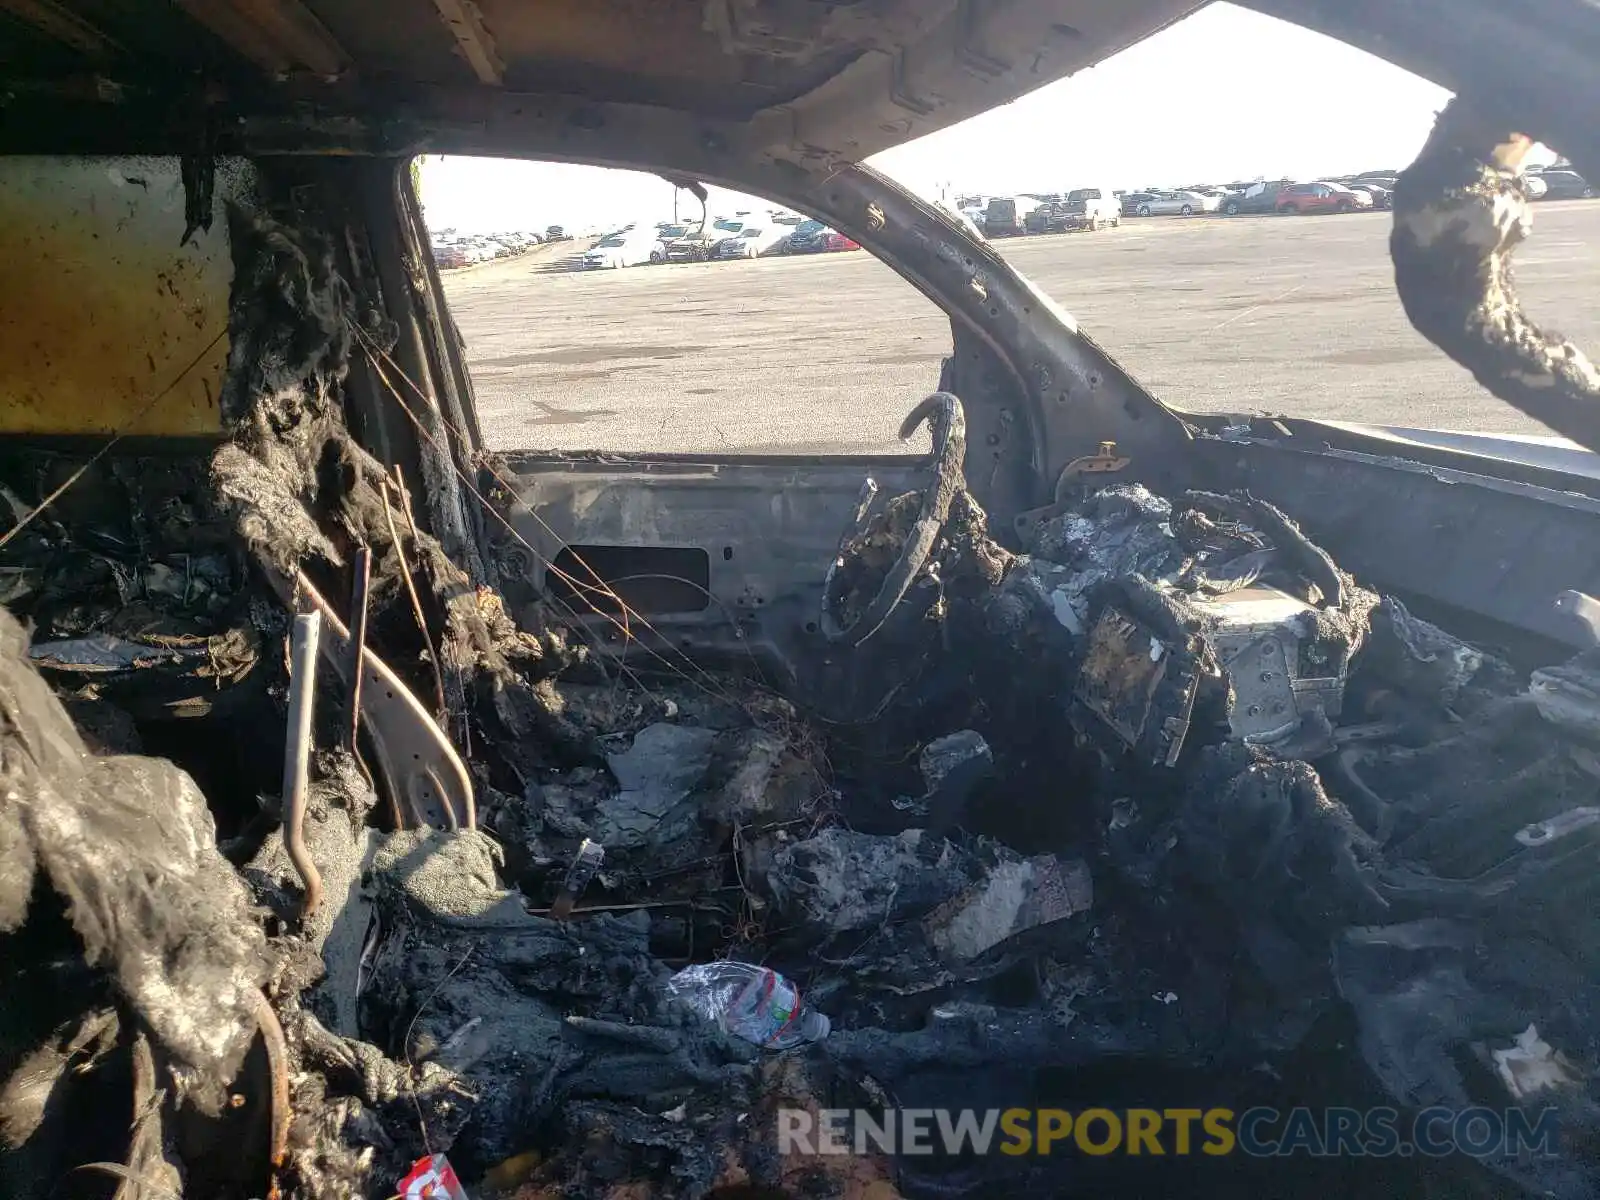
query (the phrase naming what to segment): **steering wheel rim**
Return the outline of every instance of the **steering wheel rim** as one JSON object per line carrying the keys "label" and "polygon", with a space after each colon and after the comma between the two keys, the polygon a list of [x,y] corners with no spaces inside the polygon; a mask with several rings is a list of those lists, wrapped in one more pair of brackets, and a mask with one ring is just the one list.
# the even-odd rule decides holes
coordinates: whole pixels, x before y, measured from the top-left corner
{"label": "steering wheel rim", "polygon": [[943,391],[930,394],[911,411],[898,432],[902,441],[908,440],[924,422],[930,423],[933,446],[931,460],[935,475],[923,492],[919,516],[897,559],[886,573],[875,597],[854,621],[842,625],[833,611],[833,583],[844,556],[838,554],[830,565],[824,581],[819,627],[826,641],[848,647],[858,646],[880,630],[927,562],[947,518],[954,496],[964,484],[965,430],[964,411],[957,396]]}

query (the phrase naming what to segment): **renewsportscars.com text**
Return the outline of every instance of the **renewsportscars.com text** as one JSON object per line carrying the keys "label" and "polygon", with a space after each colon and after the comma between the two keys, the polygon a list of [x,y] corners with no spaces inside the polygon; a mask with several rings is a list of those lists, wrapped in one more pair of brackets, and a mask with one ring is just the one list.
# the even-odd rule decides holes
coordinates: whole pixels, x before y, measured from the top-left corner
{"label": "renewsportscars.com text", "polygon": [[779,1152],[784,1154],[1031,1155],[1067,1154],[1148,1156],[1363,1157],[1466,1155],[1478,1159],[1558,1155],[1559,1129],[1556,1110],[1430,1108],[1406,1114],[1392,1108],[1252,1108],[1237,1112],[1228,1108],[1090,1108],[1078,1110],[1017,1108],[980,1110],[898,1109],[778,1110],[776,1126]]}

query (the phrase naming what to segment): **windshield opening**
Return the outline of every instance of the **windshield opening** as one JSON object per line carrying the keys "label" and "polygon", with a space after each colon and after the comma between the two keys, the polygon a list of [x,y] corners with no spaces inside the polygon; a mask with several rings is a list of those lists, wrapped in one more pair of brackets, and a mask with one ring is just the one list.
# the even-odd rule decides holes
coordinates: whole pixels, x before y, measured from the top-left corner
{"label": "windshield opening", "polygon": [[[968,121],[881,154],[870,165],[926,197],[990,198],[976,215],[996,250],[1062,307],[1134,377],[1172,407],[1199,412],[1272,413],[1391,425],[1547,435],[1550,431],[1489,395],[1470,375],[1414,331],[1396,294],[1388,244],[1392,222],[1388,197],[1349,190],[1353,179],[1392,187],[1397,168],[1414,160],[1450,93],[1388,62],[1299,27],[1230,4],[1212,4],[1098,65]],[[1582,198],[1587,185],[1564,164],[1543,176],[1534,246],[1517,260],[1519,290],[1530,308],[1559,314],[1561,333],[1580,347],[1600,343],[1600,200]],[[1070,207],[1106,191],[1090,179],[1124,191],[1115,203],[1118,225],[1083,234],[1052,212],[1026,218],[1012,196],[1066,194]],[[1312,80],[1337,80],[1337,95],[1307,89]],[[1550,164],[1556,151],[1536,146],[1529,161]]]}
{"label": "windshield opening", "polygon": [[[937,387],[952,344],[949,318],[909,283],[854,243],[775,200],[710,187],[702,226],[700,200],[653,175],[592,167],[495,159],[429,158],[420,165],[422,200],[450,313],[461,337],[483,438],[491,450],[662,454],[926,454],[930,444],[925,430],[903,443],[897,433],[907,411]],[[520,232],[560,220],[572,237],[533,243]]]}
{"label": "windshield opening", "polygon": [[[1213,4],[1113,58],[1017,101],[881,154],[867,164],[970,223],[1158,398],[1178,409],[1214,413],[1266,412],[1379,424],[1541,434],[1546,430],[1494,399],[1411,328],[1395,292],[1388,247],[1395,166],[1415,157],[1448,93],[1403,70],[1319,35],[1228,4]],[[837,270],[850,300],[851,270],[826,256],[854,244],[783,201],[712,191],[707,205],[655,177],[654,209],[575,177],[543,195],[537,210],[521,200],[466,237],[466,221],[447,217],[435,241],[440,260],[472,266],[520,245],[484,241],[536,212],[531,229],[556,220],[581,237],[603,221],[636,220],[656,233],[601,245],[608,266],[659,266],[681,274],[709,259],[730,271],[749,255],[789,268],[795,292],[751,297],[757,309],[777,315],[756,358],[795,379],[812,370],[819,333],[843,318],[831,285]],[[1528,185],[1538,197],[1540,232],[1566,251],[1519,260],[1519,284],[1530,305],[1558,307],[1564,333],[1580,345],[1600,341],[1600,308],[1585,300],[1599,282],[1600,204],[1582,199],[1589,186],[1563,162]],[[878,397],[887,368],[933,362],[948,346],[948,335],[908,287],[877,313],[893,333],[878,344],[842,327],[833,334],[851,345],[828,373],[829,386]],[[699,319],[649,369],[692,368],[707,344],[715,321],[739,310],[716,288],[678,294],[671,302]],[[627,358],[587,410],[625,413],[632,401],[626,382],[645,378],[640,362]],[[1338,103],[1289,104],[1310,77],[1340,80]],[[424,168],[424,194],[432,220],[451,169]],[[621,332],[616,313],[597,312],[585,329]],[[580,437],[551,419],[538,436]],[[487,212],[495,191],[485,187],[469,206]],[[613,368],[574,361],[587,380]],[[722,396],[724,383],[699,380],[707,396]],[[632,339],[635,345],[669,346],[654,335]],[[1554,163],[1556,155],[1540,147],[1532,161]],[[725,445],[710,432],[696,446]]]}

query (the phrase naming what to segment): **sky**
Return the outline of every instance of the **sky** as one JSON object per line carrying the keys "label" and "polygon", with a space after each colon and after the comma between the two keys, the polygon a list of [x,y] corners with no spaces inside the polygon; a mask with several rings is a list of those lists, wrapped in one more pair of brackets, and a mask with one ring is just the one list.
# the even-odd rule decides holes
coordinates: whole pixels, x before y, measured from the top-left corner
{"label": "sky", "polygon": [[[1449,92],[1373,56],[1297,26],[1226,4],[1214,4],[1105,62],[977,117],[873,157],[870,164],[926,197],[1064,190],[1089,184],[1131,189],[1259,178],[1306,178],[1404,166],[1415,156]],[[480,232],[538,229],[554,222],[584,231],[673,218],[674,187],[653,175],[560,164],[434,156],[422,166],[422,196],[430,227]],[[713,189],[711,215],[730,213],[751,201]],[[698,216],[699,202],[682,193],[682,212]]]}

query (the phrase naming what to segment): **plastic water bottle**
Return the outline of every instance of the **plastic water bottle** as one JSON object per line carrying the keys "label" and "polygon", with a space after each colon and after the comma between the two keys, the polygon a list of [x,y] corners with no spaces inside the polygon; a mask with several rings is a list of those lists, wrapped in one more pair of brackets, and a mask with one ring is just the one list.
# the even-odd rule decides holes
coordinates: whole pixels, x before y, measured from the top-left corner
{"label": "plastic water bottle", "polygon": [[737,961],[719,961],[693,965],[675,974],[667,983],[667,995],[684,1003],[728,1033],[766,1049],[781,1050],[825,1038],[830,1030],[828,1017],[805,1006],[798,989],[786,977],[768,968]]}

